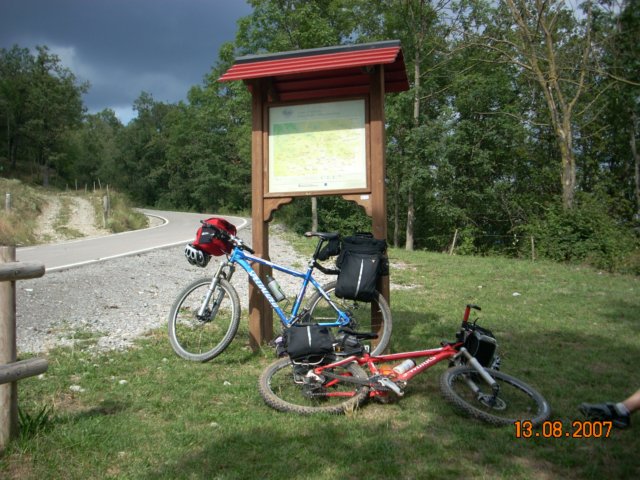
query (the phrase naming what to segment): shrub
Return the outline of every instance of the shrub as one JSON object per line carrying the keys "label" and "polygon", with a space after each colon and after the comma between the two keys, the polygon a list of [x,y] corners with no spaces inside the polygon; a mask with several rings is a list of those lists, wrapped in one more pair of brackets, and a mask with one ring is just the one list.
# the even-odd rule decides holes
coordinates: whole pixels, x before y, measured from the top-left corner
{"label": "shrub", "polygon": [[145,215],[132,209],[126,196],[117,192],[111,191],[110,196],[110,214],[107,223],[107,227],[114,233],[116,233],[144,228],[148,227],[148,220]]}
{"label": "shrub", "polygon": [[560,204],[554,204],[547,207],[544,214],[531,220],[528,225],[522,228],[523,232],[534,237],[536,244],[536,253],[538,257],[564,262],[573,261],[585,262],[597,268],[614,271],[640,274],[640,256],[639,251],[640,243],[637,235],[630,226],[622,223],[609,214],[606,202],[594,195],[583,194],[576,197],[576,201],[572,209],[564,209]]}

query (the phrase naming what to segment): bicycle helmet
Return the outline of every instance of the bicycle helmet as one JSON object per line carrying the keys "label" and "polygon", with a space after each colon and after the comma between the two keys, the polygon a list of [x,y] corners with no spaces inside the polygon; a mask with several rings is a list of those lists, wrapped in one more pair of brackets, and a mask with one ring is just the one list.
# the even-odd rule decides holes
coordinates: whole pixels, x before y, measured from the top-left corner
{"label": "bicycle helmet", "polygon": [[187,244],[185,247],[184,252],[186,258],[191,265],[194,265],[205,268],[209,262],[212,256],[195,247],[191,244]]}

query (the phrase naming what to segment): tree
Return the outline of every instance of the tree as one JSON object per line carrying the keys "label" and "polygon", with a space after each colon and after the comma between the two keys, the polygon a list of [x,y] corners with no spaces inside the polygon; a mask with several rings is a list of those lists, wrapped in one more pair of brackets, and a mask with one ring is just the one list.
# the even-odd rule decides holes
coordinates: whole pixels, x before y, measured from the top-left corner
{"label": "tree", "polygon": [[451,1],[402,0],[397,1],[373,2],[371,17],[383,19],[374,35],[384,38],[397,38],[401,40],[411,86],[410,91],[387,99],[387,114],[393,119],[388,128],[389,152],[388,175],[390,179],[390,193],[394,210],[393,231],[394,244],[398,244],[400,236],[400,205],[404,204],[405,212],[402,217],[405,223],[404,235],[406,250],[413,250],[415,241],[416,199],[422,198],[432,183],[432,168],[434,161],[434,147],[441,144],[430,132],[439,130],[437,117],[446,101],[446,91],[451,83],[452,73],[449,69],[450,52],[448,42],[455,20],[451,18]]}
{"label": "tree", "polygon": [[4,145],[5,153],[11,169],[15,171],[20,142],[24,134],[24,125],[26,121],[26,104],[30,89],[30,80],[34,67],[34,59],[28,49],[14,45],[10,50],[0,49],[0,125],[6,134]]}
{"label": "tree", "polygon": [[594,86],[589,83],[590,75],[599,68],[598,50],[594,48],[594,38],[592,32],[592,10],[590,2],[583,2],[584,10],[581,19],[565,2],[558,0],[506,0],[504,8],[498,7],[498,15],[508,15],[512,22],[493,34],[484,35],[485,46],[490,49],[500,53],[503,59],[515,65],[537,86],[546,106],[549,121],[553,129],[561,161],[561,173],[562,201],[565,208],[572,208],[576,187],[576,158],[574,137],[577,127],[577,106],[587,89]]}
{"label": "tree", "polygon": [[73,167],[69,173],[69,181],[80,185],[89,184],[97,180],[108,183],[112,183],[118,178],[120,167],[118,160],[121,156],[117,142],[124,127],[111,109],[106,109],[98,113],[86,115],[80,128],[74,132],[75,157],[73,163]]}
{"label": "tree", "polygon": [[21,143],[30,147],[31,159],[41,168],[42,182],[46,187],[49,182],[49,173],[52,166],[63,171],[67,162],[66,151],[71,130],[79,126],[84,109],[81,95],[89,89],[86,83],[78,84],[75,75],[61,64],[60,59],[44,46],[36,47],[37,56],[32,55],[28,50],[14,46],[10,51],[0,50],[0,106],[7,133],[5,147],[11,168],[15,168],[18,160],[17,149]]}

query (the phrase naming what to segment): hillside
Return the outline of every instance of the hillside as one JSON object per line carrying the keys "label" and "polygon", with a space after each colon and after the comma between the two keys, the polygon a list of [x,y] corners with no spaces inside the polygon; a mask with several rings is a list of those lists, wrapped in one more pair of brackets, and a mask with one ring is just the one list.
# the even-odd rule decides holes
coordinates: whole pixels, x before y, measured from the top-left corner
{"label": "hillside", "polygon": [[[3,200],[0,210],[0,244],[22,246],[65,241],[80,238],[100,236],[148,226],[147,218],[133,209],[128,199],[118,192],[97,190],[91,192],[59,191],[26,185],[16,180],[0,178],[0,194]],[[107,193],[109,197],[109,212],[105,218],[103,206]],[[9,194],[10,200],[6,202]]]}

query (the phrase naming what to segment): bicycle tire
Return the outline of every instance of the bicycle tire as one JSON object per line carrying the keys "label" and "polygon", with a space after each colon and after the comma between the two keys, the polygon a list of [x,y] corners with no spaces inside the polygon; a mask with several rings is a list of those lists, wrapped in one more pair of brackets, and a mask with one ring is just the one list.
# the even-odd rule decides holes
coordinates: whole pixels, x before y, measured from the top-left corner
{"label": "bicycle tire", "polygon": [[211,317],[211,306],[207,306],[207,314],[210,318],[202,319],[197,318],[197,312],[202,304],[211,282],[211,278],[201,278],[190,283],[178,296],[171,309],[168,324],[168,332],[170,343],[176,354],[187,360],[201,362],[206,362],[216,357],[226,349],[236,335],[240,321],[240,303],[238,295],[235,289],[226,279],[220,278],[216,292],[211,296],[210,304],[218,295],[218,291],[223,294],[215,314]]}
{"label": "bicycle tire", "polygon": [[[473,417],[498,426],[510,425],[519,420],[529,420],[535,426],[549,418],[551,412],[549,404],[539,392],[524,382],[503,372],[485,369],[500,386],[497,404],[489,405],[486,399],[491,397],[491,388],[480,377],[476,370],[469,366],[461,366],[448,369],[440,378],[441,391],[445,399],[459,409]],[[474,376],[474,382],[486,395],[483,400],[477,396],[465,382],[465,377]]]}
{"label": "bicycle tire", "polygon": [[[289,358],[282,358],[272,363],[261,373],[258,383],[260,393],[267,405],[279,411],[308,415],[324,413],[329,414],[342,414],[353,411],[368,397],[369,387],[365,385],[342,382],[332,382],[333,386],[328,386],[326,382],[304,383],[303,376],[299,371],[296,383],[296,368],[305,368],[293,364]],[[330,371],[338,375],[349,375],[365,381],[368,377],[364,370],[357,364],[353,362]],[[331,396],[333,393],[345,396]]]}
{"label": "bicycle tire", "polygon": [[[364,345],[369,345],[370,355],[378,355],[383,353],[389,344],[392,330],[392,318],[389,306],[382,294],[376,292],[373,302],[364,302],[342,299],[335,296],[336,281],[333,281],[322,287],[336,305],[350,316],[352,321],[348,326],[354,330],[366,332],[372,331],[371,324],[371,309],[375,309],[379,312],[382,323],[378,335],[378,339],[361,341]],[[337,315],[335,311],[317,290],[311,297],[307,303],[312,321],[319,323],[336,322]]]}

